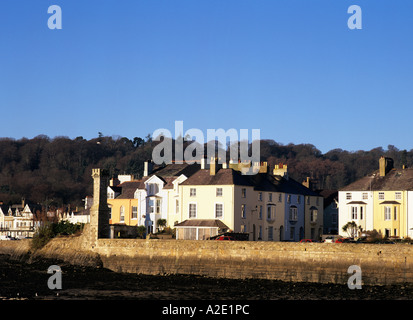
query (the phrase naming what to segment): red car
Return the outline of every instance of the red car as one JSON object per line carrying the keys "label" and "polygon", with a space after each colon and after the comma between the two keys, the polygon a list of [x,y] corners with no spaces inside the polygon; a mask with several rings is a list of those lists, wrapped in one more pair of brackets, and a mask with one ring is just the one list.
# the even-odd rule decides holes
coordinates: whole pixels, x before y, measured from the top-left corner
{"label": "red car", "polygon": [[311,242],[309,243],[313,242],[311,239],[304,239],[300,240],[300,243],[302,243]]}
{"label": "red car", "polygon": [[229,241],[234,241],[234,238],[229,236],[220,236],[218,237],[214,240]]}
{"label": "red car", "polygon": [[350,243],[355,242],[353,239],[349,238],[340,238],[336,240],[335,243]]}

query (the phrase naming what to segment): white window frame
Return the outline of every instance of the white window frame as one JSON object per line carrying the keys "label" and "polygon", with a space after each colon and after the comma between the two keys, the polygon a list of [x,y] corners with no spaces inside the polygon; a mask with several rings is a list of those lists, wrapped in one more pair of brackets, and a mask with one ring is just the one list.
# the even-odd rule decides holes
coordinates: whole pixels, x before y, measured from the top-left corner
{"label": "white window frame", "polygon": [[[216,202],[215,201],[214,206],[215,219],[223,219],[224,217],[224,203],[220,202]],[[221,215],[222,216],[218,217],[217,212],[217,206],[220,205],[221,207]]]}
{"label": "white window frame", "polygon": [[222,197],[223,195],[223,188],[216,188],[216,196],[218,197]]}
{"label": "white window frame", "polygon": [[132,206],[132,219],[136,220],[138,216],[138,207],[136,206]]}
{"label": "white window frame", "polygon": [[384,209],[384,220],[387,221],[391,220],[392,215],[392,211],[390,206],[385,206]]}
{"label": "white window frame", "polygon": [[155,212],[156,214],[160,214],[162,211],[162,203],[161,199],[156,199],[155,202]]}
{"label": "white window frame", "polygon": [[[197,203],[195,202],[189,202],[188,205],[188,218],[191,219],[196,219],[197,217]],[[191,206],[194,205],[195,207],[195,215],[193,216],[191,216]]]}
{"label": "white window frame", "polygon": [[120,211],[120,217],[119,221],[121,222],[125,222],[125,207],[122,205],[121,204]]}
{"label": "white window frame", "polygon": [[351,210],[350,208],[351,214],[351,220],[357,220],[358,212],[358,207],[356,206],[351,206]]}

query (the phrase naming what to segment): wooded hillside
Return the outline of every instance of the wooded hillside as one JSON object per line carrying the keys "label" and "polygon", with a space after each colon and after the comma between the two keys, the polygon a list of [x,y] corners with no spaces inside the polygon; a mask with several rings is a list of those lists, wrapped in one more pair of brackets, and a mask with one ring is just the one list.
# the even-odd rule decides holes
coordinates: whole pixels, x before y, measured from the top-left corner
{"label": "wooded hillside", "polygon": [[[97,167],[108,169],[111,175],[126,174],[142,175],[144,161],[152,158],[152,150],[155,145],[150,135],[144,138],[136,137],[132,140],[124,137],[107,137],[100,134],[98,138],[87,140],[80,137],[73,139],[62,137],[50,138],[42,134],[32,139],[22,139],[0,138],[0,199],[4,204],[19,203],[23,198],[35,203],[53,205],[61,207],[70,204],[74,206],[83,206],[82,199],[92,194],[92,183],[91,172],[92,168]],[[283,145],[272,140],[261,140],[261,161],[267,161],[273,169],[274,164],[281,163],[287,164],[290,177],[300,182],[310,177],[317,182],[316,189],[338,189],[373,171],[378,169],[378,160],[382,155],[394,158],[395,167],[408,166],[413,165],[413,150],[399,150],[390,144],[386,150],[380,147],[367,151],[351,152],[339,149],[332,150],[323,154],[312,144],[293,144]]]}

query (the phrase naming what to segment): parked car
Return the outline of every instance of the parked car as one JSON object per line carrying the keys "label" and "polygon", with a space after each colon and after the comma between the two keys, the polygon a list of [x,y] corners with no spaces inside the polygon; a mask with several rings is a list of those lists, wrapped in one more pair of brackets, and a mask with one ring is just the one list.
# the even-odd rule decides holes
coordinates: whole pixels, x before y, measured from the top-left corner
{"label": "parked car", "polygon": [[324,241],[324,243],[334,243],[335,241],[333,236],[328,236]]}
{"label": "parked car", "polygon": [[13,239],[9,236],[0,235],[0,240],[11,240]]}
{"label": "parked car", "polygon": [[218,237],[214,240],[227,241],[235,241],[235,239],[233,237],[229,236],[220,236]]}
{"label": "parked car", "polygon": [[310,243],[314,241],[310,239],[303,239],[299,241],[301,242],[299,243],[305,243],[310,242]]}
{"label": "parked car", "polygon": [[336,240],[335,243],[356,243],[356,241],[354,239],[350,238],[340,238]]}

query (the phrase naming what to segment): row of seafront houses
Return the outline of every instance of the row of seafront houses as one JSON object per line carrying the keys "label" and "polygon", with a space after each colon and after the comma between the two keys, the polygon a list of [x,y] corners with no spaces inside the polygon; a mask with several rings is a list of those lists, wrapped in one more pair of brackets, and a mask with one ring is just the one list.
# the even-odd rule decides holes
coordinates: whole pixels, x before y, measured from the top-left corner
{"label": "row of seafront houses", "polygon": [[[14,238],[18,239],[27,238],[31,238],[37,229],[42,223],[42,219],[37,218],[35,213],[41,211],[42,207],[39,205],[26,203],[24,198],[20,204],[8,205],[0,204],[0,240],[8,238]],[[73,212],[69,214],[60,210],[53,212],[48,212],[47,216],[52,219],[63,220],[74,223],[88,223],[90,220],[88,215],[75,215]]]}
{"label": "row of seafront houses", "polygon": [[349,236],[348,231],[344,231],[343,227],[350,222],[354,222],[358,228],[350,229],[353,237],[362,236],[365,231],[376,230],[381,236],[400,238],[413,238],[413,168],[393,168],[393,159],[382,157],[379,160],[379,169],[341,189],[336,193],[326,190],[318,193],[309,189],[309,181],[299,183],[288,176],[287,166],[279,164],[272,171],[266,163],[256,163],[258,173],[254,175],[245,175],[241,173],[245,168],[243,164],[233,163],[219,165],[212,160],[210,165],[203,161],[200,165],[174,164],[163,167],[155,167],[149,162],[145,163],[143,178],[135,182],[131,176],[119,176],[122,180],[117,183],[113,179],[107,191],[112,224],[144,225],[148,233],[156,232],[159,228],[157,224],[159,219],[165,219],[169,228],[176,228],[176,239],[205,239],[216,234],[228,231],[249,234],[249,240],[284,241],[297,241],[304,239],[320,240],[322,234],[339,234],[345,237]]}
{"label": "row of seafront houses", "polygon": [[162,167],[155,167],[151,162],[145,162],[143,178],[138,181],[127,181],[117,184],[112,181],[107,190],[109,206],[111,210],[110,224],[144,225],[148,234],[159,230],[158,219],[165,219],[167,227],[176,228],[176,239],[207,239],[220,233],[229,232],[248,234],[249,240],[280,241],[298,241],[304,238],[318,240],[323,232],[323,198],[317,193],[288,177],[287,166],[277,164],[271,172],[266,162],[253,164],[258,173],[253,175],[241,174],[246,165],[239,163],[219,164],[212,160],[209,165],[205,160],[198,164],[172,164]]}
{"label": "row of seafront houses", "polygon": [[[379,170],[341,189],[336,198],[334,194],[316,193],[288,176],[287,165],[278,165],[272,170],[264,163],[256,164],[259,173],[255,175],[243,175],[244,164],[235,163],[223,164],[201,162],[201,164],[172,164],[165,166],[155,166],[150,162],[145,162],[143,178],[135,181],[132,176],[120,175],[111,181],[107,189],[107,201],[111,212],[109,223],[113,225],[145,226],[147,233],[153,233],[159,230],[158,221],[164,218],[167,227],[176,228],[176,239],[206,239],[219,233],[229,231],[248,234],[250,240],[281,241],[297,241],[304,239],[319,240],[322,234],[334,234],[349,235],[341,228],[349,222],[355,222],[361,229],[355,230],[353,236],[357,237],[367,230],[376,230],[384,236],[403,238],[408,237],[413,238],[413,169],[407,168],[394,169],[392,159],[382,157],[379,161]],[[32,236],[38,223],[33,220],[32,210],[27,204],[17,208],[0,206],[0,235],[21,236]],[[88,212],[93,201],[93,197],[86,197],[84,213],[61,216],[64,221],[90,223]]]}

